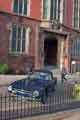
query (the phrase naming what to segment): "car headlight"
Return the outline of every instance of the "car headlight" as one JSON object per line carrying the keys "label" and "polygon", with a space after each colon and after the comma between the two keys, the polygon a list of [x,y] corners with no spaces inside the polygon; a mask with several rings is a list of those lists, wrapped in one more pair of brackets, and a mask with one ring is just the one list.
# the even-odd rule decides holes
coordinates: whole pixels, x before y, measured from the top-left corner
{"label": "car headlight", "polygon": [[12,86],[9,86],[8,89],[8,91],[12,91]]}
{"label": "car headlight", "polygon": [[33,95],[34,97],[38,97],[39,95],[39,91],[35,90],[33,93]]}

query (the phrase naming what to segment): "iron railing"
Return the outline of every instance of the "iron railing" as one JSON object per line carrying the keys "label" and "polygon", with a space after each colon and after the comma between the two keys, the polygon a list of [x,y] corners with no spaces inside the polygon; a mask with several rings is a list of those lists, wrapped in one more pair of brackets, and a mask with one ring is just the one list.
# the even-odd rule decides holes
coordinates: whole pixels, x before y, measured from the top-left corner
{"label": "iron railing", "polygon": [[[21,96],[7,95],[2,95],[1,93],[0,98],[0,120],[11,120],[25,117],[37,115],[49,113],[54,113],[60,111],[76,108],[79,108],[80,106],[80,101],[74,98],[73,94],[73,90],[72,87],[69,87],[60,93],[63,93],[61,94],[56,94],[55,92],[50,94],[48,97],[48,98],[45,104],[44,104],[39,100],[35,100],[25,97],[24,98]],[[76,94],[78,94],[77,92]],[[68,89],[68,92],[67,90]]]}

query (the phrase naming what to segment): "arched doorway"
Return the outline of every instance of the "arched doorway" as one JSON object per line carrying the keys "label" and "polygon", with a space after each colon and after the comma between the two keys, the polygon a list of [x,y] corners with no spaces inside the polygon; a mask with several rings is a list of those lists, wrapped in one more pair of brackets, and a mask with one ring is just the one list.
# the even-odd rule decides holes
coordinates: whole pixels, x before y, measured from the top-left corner
{"label": "arched doorway", "polygon": [[47,37],[46,39],[45,37],[44,44],[44,65],[49,66],[56,66],[57,64],[57,56],[58,44],[58,40],[57,39],[53,37],[51,38],[52,37]]}

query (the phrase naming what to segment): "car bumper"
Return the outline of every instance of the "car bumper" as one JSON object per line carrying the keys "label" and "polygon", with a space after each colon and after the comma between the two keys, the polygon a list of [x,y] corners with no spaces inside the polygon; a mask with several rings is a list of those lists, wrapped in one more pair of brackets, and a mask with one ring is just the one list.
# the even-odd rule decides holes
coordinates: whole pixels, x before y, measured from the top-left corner
{"label": "car bumper", "polygon": [[15,92],[17,91],[11,91],[9,92],[11,96],[14,96],[19,98],[23,98],[27,100],[40,100],[41,97],[40,96],[36,97],[31,94],[33,93],[26,92],[26,94],[25,94],[21,92],[17,92],[19,91]]}

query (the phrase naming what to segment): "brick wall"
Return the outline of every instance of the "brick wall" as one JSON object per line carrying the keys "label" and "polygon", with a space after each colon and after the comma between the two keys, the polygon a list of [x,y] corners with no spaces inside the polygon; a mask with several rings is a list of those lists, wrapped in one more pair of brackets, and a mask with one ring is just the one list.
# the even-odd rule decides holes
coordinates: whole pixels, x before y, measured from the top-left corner
{"label": "brick wall", "polygon": [[[35,61],[35,44],[36,36],[36,32],[35,28],[38,27],[39,29],[39,23],[40,21],[32,19],[33,18],[28,18],[24,16],[23,17],[21,16],[14,15],[7,13],[1,12],[0,15],[0,63],[6,63],[8,64],[15,69],[21,70],[19,69],[25,69],[25,67],[31,65],[29,66],[34,65]],[[26,52],[23,56],[23,54],[19,55],[19,54],[17,55],[16,53],[16,55],[9,53],[9,43],[11,30],[10,32],[10,26],[8,25],[12,24],[10,25],[15,24],[16,24],[20,26],[24,26],[29,27],[31,28],[29,46],[29,52],[27,55]]]}

